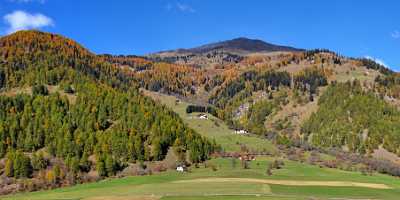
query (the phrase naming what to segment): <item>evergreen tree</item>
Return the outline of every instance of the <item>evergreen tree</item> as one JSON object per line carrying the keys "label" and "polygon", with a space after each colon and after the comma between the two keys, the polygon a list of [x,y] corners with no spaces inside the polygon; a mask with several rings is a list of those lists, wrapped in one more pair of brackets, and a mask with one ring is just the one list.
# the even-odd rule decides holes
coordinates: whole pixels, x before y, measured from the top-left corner
{"label": "evergreen tree", "polygon": [[97,159],[96,169],[99,175],[100,176],[102,177],[107,176],[107,172],[105,164],[103,159],[99,159],[98,161]]}

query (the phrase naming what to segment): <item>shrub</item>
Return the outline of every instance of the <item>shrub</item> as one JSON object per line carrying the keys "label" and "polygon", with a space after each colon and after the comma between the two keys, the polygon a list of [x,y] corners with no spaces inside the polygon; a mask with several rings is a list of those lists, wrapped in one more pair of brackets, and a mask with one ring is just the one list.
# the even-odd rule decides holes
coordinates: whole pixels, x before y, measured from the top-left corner
{"label": "shrub", "polygon": [[72,89],[71,85],[68,84],[64,85],[64,89],[63,87],[64,92],[69,94],[73,94],[74,92],[73,87]]}
{"label": "shrub", "polygon": [[32,87],[32,94],[35,96],[40,95],[44,96],[49,94],[49,92],[46,86],[45,85],[39,84],[40,85],[36,85]]}

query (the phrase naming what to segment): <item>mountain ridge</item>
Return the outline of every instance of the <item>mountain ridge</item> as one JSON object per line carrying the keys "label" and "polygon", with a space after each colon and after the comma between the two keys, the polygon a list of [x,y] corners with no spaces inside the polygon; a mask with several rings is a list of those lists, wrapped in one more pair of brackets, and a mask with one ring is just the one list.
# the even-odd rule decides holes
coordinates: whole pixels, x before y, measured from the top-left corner
{"label": "mountain ridge", "polygon": [[158,54],[171,52],[180,53],[190,53],[197,54],[206,53],[212,51],[231,51],[237,53],[250,53],[263,52],[286,51],[294,52],[297,51],[304,51],[304,49],[297,48],[289,46],[279,45],[269,43],[259,39],[252,39],[245,37],[239,37],[233,39],[210,43],[191,48],[179,48],[174,50],[170,50],[162,51],[154,53],[154,54]]}

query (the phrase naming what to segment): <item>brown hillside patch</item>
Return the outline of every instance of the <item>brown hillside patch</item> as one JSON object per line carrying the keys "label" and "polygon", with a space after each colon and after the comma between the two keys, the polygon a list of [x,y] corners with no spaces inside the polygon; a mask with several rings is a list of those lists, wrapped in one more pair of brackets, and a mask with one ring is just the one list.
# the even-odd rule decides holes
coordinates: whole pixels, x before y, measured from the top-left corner
{"label": "brown hillside patch", "polygon": [[374,83],[375,78],[380,74],[378,71],[370,69],[366,69],[368,68],[361,66],[356,66],[352,63],[351,62],[340,65],[339,65],[334,68],[334,76],[331,77],[330,80],[335,80],[339,82],[343,82],[355,80],[356,79],[362,82]]}
{"label": "brown hillside patch", "polygon": [[[13,97],[19,94],[25,94],[32,95],[32,87],[24,87],[20,88],[13,88],[3,92],[0,92],[0,95],[8,96],[9,97]],[[77,96],[73,94],[69,94],[64,92],[63,90],[58,87],[60,86],[55,86],[47,85],[47,90],[48,88],[49,93],[53,93],[58,92],[61,96],[65,96],[71,104],[74,104],[76,101]]]}
{"label": "brown hillside patch", "polygon": [[0,95],[2,95],[6,96],[11,97],[15,96],[19,94],[27,94],[31,95],[32,93],[31,87],[26,87],[22,88],[13,88],[6,91],[0,93]]}
{"label": "brown hillside patch", "polygon": [[[316,97],[315,97],[313,102],[309,102],[303,105],[299,104],[294,105],[294,101],[292,100],[273,115],[269,116],[271,117],[266,120],[266,127],[269,128],[273,128],[275,123],[279,120],[284,120],[286,117],[291,123],[291,125],[293,130],[293,134],[296,135],[300,134],[301,124],[302,126],[303,122],[309,118],[313,112],[315,112],[319,109],[318,104],[319,96],[318,96]],[[318,93],[322,94],[325,90],[325,87],[323,87],[319,88],[320,92]]]}
{"label": "brown hillside patch", "polygon": [[383,159],[381,158],[389,160],[397,164],[400,164],[400,157],[395,154],[388,151],[382,147],[379,147],[379,149],[375,149],[372,155],[374,158]]}
{"label": "brown hillside patch", "polygon": [[302,61],[298,64],[295,63],[289,64],[278,69],[278,71],[285,71],[291,74],[296,74],[300,72],[306,70],[304,69],[310,68],[314,66],[316,66],[306,61]]}
{"label": "brown hillside patch", "polygon": [[251,183],[274,184],[278,185],[299,186],[320,186],[343,187],[361,187],[377,189],[390,189],[392,188],[384,184],[372,183],[351,182],[341,181],[314,181],[282,180],[262,179],[240,178],[206,178],[202,179],[197,179],[189,180],[175,181],[175,183],[197,183],[222,182],[220,183],[229,182],[236,182]]}

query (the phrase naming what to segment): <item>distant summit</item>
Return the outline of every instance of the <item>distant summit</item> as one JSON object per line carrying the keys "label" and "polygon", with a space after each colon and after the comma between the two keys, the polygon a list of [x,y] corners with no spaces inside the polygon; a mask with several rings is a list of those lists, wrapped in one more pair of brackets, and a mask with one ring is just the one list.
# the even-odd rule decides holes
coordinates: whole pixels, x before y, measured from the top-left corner
{"label": "distant summit", "polygon": [[214,51],[224,51],[232,53],[237,53],[241,54],[261,52],[287,51],[293,52],[294,51],[303,51],[303,49],[293,48],[295,47],[277,45],[265,42],[261,40],[255,39],[251,39],[243,37],[238,38],[214,43],[212,43],[193,48],[187,49],[179,49],[171,51],[167,51],[165,52],[187,53],[200,54],[209,52]]}
{"label": "distant summit", "polygon": [[295,52],[304,51],[303,49],[293,48],[295,47],[277,45],[265,42],[261,40],[242,37],[239,38],[208,44],[197,47],[186,49],[179,49],[154,53],[146,56],[150,60],[158,62],[165,62],[179,64],[184,64],[202,67],[206,66],[223,65],[231,63],[237,63],[244,59],[244,57],[250,54],[255,53],[285,52]]}

